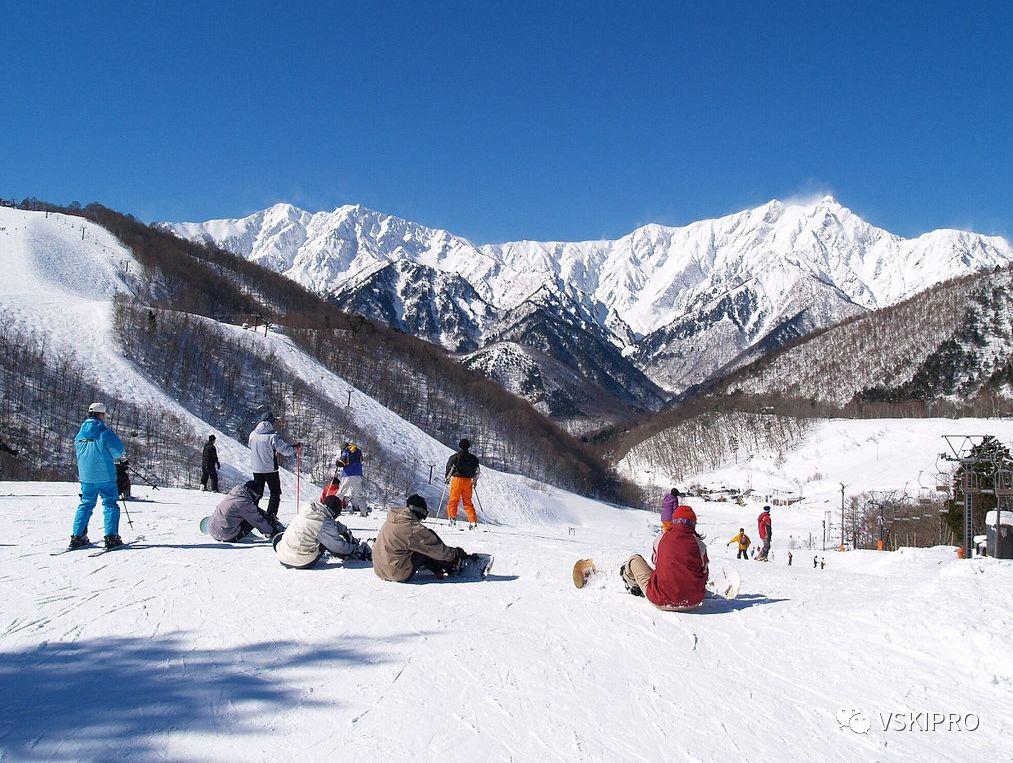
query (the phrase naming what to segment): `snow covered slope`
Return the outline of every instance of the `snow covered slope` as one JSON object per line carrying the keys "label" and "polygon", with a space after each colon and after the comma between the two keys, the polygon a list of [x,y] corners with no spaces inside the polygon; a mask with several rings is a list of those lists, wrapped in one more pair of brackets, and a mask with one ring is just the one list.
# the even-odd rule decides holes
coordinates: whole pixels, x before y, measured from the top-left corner
{"label": "snow covered slope", "polygon": [[[758,208],[681,227],[646,225],[617,240],[574,242],[516,242],[478,246],[458,236],[354,205],[313,214],[282,204],[243,219],[166,224],[181,236],[211,241],[268,266],[319,292],[349,294],[348,284],[393,262],[409,261],[463,278],[493,310],[510,311],[541,289],[576,295],[617,345],[628,345],[639,366],[666,389],[678,390],[703,379],[744,350],[764,341],[771,346],[869,309],[892,304],[948,278],[1009,263],[1013,252],[1007,240],[962,231],[938,230],[907,240],[867,223],[830,196],[807,203],[770,202]],[[392,285],[382,291],[373,282],[370,315],[384,320],[402,299]],[[430,312],[437,313],[453,296],[432,296]],[[497,330],[492,317],[480,327],[484,339]],[[451,335],[448,346],[455,348],[460,338]],[[420,324],[418,334],[432,335]]]}
{"label": "snow covered slope", "polygon": [[[191,432],[179,434],[199,441],[214,432],[229,483],[250,472],[248,448],[189,412],[122,354],[111,325],[112,299],[117,294],[131,294],[131,282],[140,277],[140,270],[131,253],[104,229],[74,216],[0,208],[0,264],[11,277],[0,284],[0,306],[46,334],[50,338],[53,356],[65,354],[75,357],[101,386],[135,402],[174,413],[193,427]],[[432,501],[434,513],[441,496],[442,483],[438,478],[451,450],[334,374],[291,342],[289,338],[276,332],[252,342],[251,333],[227,324],[216,324],[246,340],[252,349],[298,375],[305,383],[344,407],[352,390],[351,417],[378,438],[382,447],[395,457],[414,478],[413,488]],[[581,525],[581,517],[569,514],[560,498],[567,494],[521,476],[507,475],[486,467],[479,491],[480,517],[494,523],[565,521]],[[281,517],[294,510],[294,475],[283,470],[283,484],[286,500]],[[288,424],[293,439],[299,438],[300,421]],[[429,484],[430,463],[435,465],[436,484]],[[335,451],[344,432],[333,433]],[[476,436],[476,451],[481,457],[481,439]]]}
{"label": "snow covered slope", "polygon": [[[0,554],[0,756],[5,760],[488,760],[492,761],[989,760],[1006,749],[1013,708],[1013,659],[1010,655],[1008,600],[1013,564],[989,560],[957,561],[951,550],[825,553],[826,569],[812,569],[812,555],[797,551],[792,567],[775,541],[773,563],[738,562],[744,585],[736,602],[710,600],[697,613],[664,613],[625,593],[614,571],[632,551],[646,550],[651,537],[645,513],[619,512],[584,502],[571,510],[587,517],[588,529],[523,525],[475,533],[436,528],[451,542],[496,555],[493,575],[484,582],[385,584],[361,563],[322,562],[314,571],[284,570],[265,544],[221,545],[196,532],[197,517],[210,511],[214,497],[185,491],[140,492],[150,502],[132,504],[139,547],[92,559],[80,552],[51,557],[48,552],[62,539],[76,485],[4,484],[0,509],[11,521]],[[697,503],[715,570],[737,564],[724,542],[759,508]],[[883,732],[881,715],[924,712],[978,716],[974,731]],[[569,580],[574,560],[593,556],[607,575],[578,592]],[[815,522],[805,513],[781,513],[779,531],[803,536]],[[845,708],[861,712],[872,728],[841,729]],[[381,517],[348,522],[358,535],[373,535]]]}
{"label": "snow covered slope", "polygon": [[850,495],[872,490],[906,490],[909,495],[917,497],[920,491],[948,483],[947,479],[938,480],[941,471],[949,472],[953,465],[938,461],[937,456],[949,450],[942,435],[991,435],[1006,443],[1013,441],[1013,420],[1005,419],[819,419],[811,421],[797,440],[781,442],[779,446],[755,450],[742,436],[735,442],[736,432],[715,432],[715,436],[728,436],[735,444],[719,465],[705,471],[683,474],[678,467],[679,454],[674,452],[663,432],[633,448],[620,462],[620,471],[641,484],[652,484],[660,487],[696,483],[711,487],[751,488],[761,494],[771,494],[777,490],[803,495],[815,506],[829,497],[839,496],[840,484],[844,482]]}
{"label": "snow covered slope", "polygon": [[[191,437],[202,439],[215,432],[222,462],[229,471],[249,473],[249,449],[189,413],[155,386],[121,353],[111,327],[112,300],[117,294],[128,295],[142,271],[130,251],[105,229],[79,217],[0,207],[0,266],[5,276],[0,282],[0,308],[49,337],[52,358],[67,355],[76,359],[103,389],[136,403],[171,412],[192,426]],[[286,486],[291,491],[291,475],[285,475]]]}

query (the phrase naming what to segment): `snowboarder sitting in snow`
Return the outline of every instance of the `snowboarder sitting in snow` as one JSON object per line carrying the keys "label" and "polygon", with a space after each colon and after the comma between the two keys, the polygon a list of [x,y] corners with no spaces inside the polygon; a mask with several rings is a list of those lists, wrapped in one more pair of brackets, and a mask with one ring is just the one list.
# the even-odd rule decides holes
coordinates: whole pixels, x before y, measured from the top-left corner
{"label": "snowboarder sitting in snow", "polygon": [[325,550],[342,559],[371,560],[372,556],[369,546],[364,542],[357,540],[348,529],[337,518],[341,510],[334,511],[321,502],[313,501],[304,504],[299,514],[292,520],[283,533],[274,538],[274,546],[279,562],[287,568],[304,569],[314,566]]}
{"label": "snowboarder sitting in snow", "polygon": [[428,569],[438,577],[455,574],[461,570],[462,564],[468,555],[462,548],[446,546],[434,531],[422,524],[422,520],[429,516],[426,500],[416,493],[407,499],[405,508],[390,510],[373,547],[373,568],[379,578],[394,582],[408,582],[419,569]]}
{"label": "snowboarder sitting in snow", "polygon": [[258,507],[258,503],[262,496],[261,489],[253,479],[243,484],[233,487],[218,505],[210,521],[209,533],[219,542],[235,542],[243,538],[255,529],[266,537],[271,538],[284,530],[283,526]]}
{"label": "snowboarder sitting in snow", "polygon": [[726,545],[730,545],[733,543],[738,543],[738,549],[736,559],[742,558],[748,560],[748,550],[751,543],[750,538],[744,533],[744,528],[740,528],[738,534],[731,539]]}
{"label": "snowboarder sitting in snow", "polygon": [[81,500],[75,515],[69,548],[79,548],[90,544],[87,535],[89,521],[100,495],[103,502],[105,535],[104,542],[107,550],[124,544],[118,534],[119,512],[115,461],[123,456],[125,451],[124,445],[112,429],[105,424],[106,406],[100,402],[89,405],[88,417],[83,423],[74,441],[81,489]]}
{"label": "snowboarder sitting in snow", "polygon": [[671,611],[682,611],[692,609],[700,605],[705,598],[708,575],[708,556],[702,538],[695,532],[696,516],[691,507],[683,505],[674,510],[671,530],[662,534],[656,542],[654,557],[654,568],[639,554],[633,556],[621,569],[621,575],[628,591],[633,595],[644,596],[659,609]]}
{"label": "snowboarder sitting in snow", "polygon": [[680,493],[677,488],[672,488],[669,494],[665,495],[662,506],[661,515],[661,520],[663,531],[666,532],[670,530],[672,525],[672,516],[680,501]]}

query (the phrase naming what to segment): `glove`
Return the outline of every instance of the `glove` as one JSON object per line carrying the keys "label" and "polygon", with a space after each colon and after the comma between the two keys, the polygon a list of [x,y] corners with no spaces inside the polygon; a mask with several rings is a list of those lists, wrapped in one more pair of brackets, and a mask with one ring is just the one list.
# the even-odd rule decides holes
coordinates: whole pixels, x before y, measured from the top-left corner
{"label": "glove", "polygon": [[298,441],[294,443],[293,446],[298,449],[303,447],[303,443],[299,441]]}

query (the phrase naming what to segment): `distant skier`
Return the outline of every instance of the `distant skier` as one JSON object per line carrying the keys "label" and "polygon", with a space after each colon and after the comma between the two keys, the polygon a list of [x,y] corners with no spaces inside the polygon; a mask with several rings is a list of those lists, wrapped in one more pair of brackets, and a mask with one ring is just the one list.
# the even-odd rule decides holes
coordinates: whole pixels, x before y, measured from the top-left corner
{"label": "distant skier", "polygon": [[251,451],[251,461],[253,473],[253,480],[257,485],[258,490],[262,496],[265,485],[271,490],[266,513],[276,521],[281,501],[281,488],[279,472],[278,455],[287,456],[294,456],[299,443],[294,446],[289,444],[282,439],[273,426],[276,418],[270,412],[262,414],[260,421],[249,437],[248,444]]}
{"label": "distant skier", "polygon": [[209,480],[212,492],[219,492],[218,472],[220,465],[216,445],[216,436],[212,434],[208,436],[207,442],[203,445],[202,460],[202,469],[201,482],[202,490],[207,491]]}
{"label": "distant skier", "polygon": [[386,519],[373,546],[373,568],[377,576],[386,581],[407,582],[421,569],[427,569],[438,577],[456,574],[467,564],[468,555],[462,548],[447,546],[434,531],[422,524],[422,520],[428,517],[427,503],[423,497],[414,494],[407,498],[405,507],[388,511]]}
{"label": "distant skier", "polygon": [[105,424],[107,410],[105,405],[97,402],[89,406],[87,419],[83,422],[74,441],[79,478],[81,485],[81,500],[75,514],[69,548],[77,548],[91,544],[86,534],[89,521],[100,495],[103,503],[105,547],[111,549],[123,544],[118,532],[119,514],[115,461],[125,454],[124,445],[112,429]]}
{"label": "distant skier", "polygon": [[322,503],[312,501],[303,504],[301,511],[291,521],[282,534],[274,539],[274,546],[278,560],[285,567],[296,569],[305,569],[314,565],[326,551],[339,558],[371,561],[372,555],[369,546],[364,542],[357,540],[344,524],[337,520],[340,510],[334,511]]}
{"label": "distant skier", "polygon": [[257,506],[262,496],[263,487],[258,485],[255,480],[250,480],[245,483],[232,488],[217,506],[210,520],[209,531],[210,535],[220,542],[234,542],[243,538],[255,529],[269,539],[285,529],[278,522]]}
{"label": "distant skier", "polygon": [[666,532],[671,529],[673,513],[680,504],[681,495],[677,488],[672,488],[670,492],[666,494],[663,500],[661,514],[661,522],[663,530]]}
{"label": "distant skier", "polygon": [[792,562],[793,558],[792,552],[789,550],[787,553],[787,562],[788,566],[792,566]]}
{"label": "distant skier", "polygon": [[763,509],[757,520],[759,536],[763,544],[756,558],[757,561],[767,561],[771,543],[772,531],[771,514],[770,516],[771,507],[767,504]]}
{"label": "distant skier", "polygon": [[654,568],[639,554],[633,555],[621,569],[621,576],[628,591],[633,595],[644,596],[659,609],[673,611],[685,611],[699,606],[705,598],[708,575],[708,558],[703,539],[695,532],[696,516],[691,506],[681,505],[674,511],[671,530],[662,534],[657,541],[653,560],[655,564]]}
{"label": "distant skier", "polygon": [[816,569],[818,565],[818,556],[814,556],[813,561],[813,568]]}
{"label": "distant skier", "polygon": [[345,499],[344,504],[348,506],[351,513],[359,512],[363,517],[368,515],[369,509],[362,495],[363,469],[363,453],[353,442],[346,441],[337,460],[337,465],[341,470],[341,487],[338,494],[341,498]]}
{"label": "distant skier", "polygon": [[821,557],[820,569],[824,569],[826,565],[825,557]]}
{"label": "distant skier", "polygon": [[117,491],[120,498],[125,500],[131,498],[131,483],[128,471],[129,461],[125,456],[115,460]]}
{"label": "distant skier", "polygon": [[446,467],[446,481],[450,484],[447,510],[448,516],[452,524],[456,523],[459,504],[463,502],[470,529],[477,527],[477,515],[473,502],[473,490],[480,476],[480,464],[478,458],[470,452],[471,443],[469,439],[465,438],[459,441],[459,450],[449,457]]}
{"label": "distant skier", "polygon": [[725,546],[730,545],[733,543],[737,543],[737,554],[736,559],[742,558],[748,560],[748,550],[752,540],[744,533],[744,528],[740,528],[738,534],[731,539]]}

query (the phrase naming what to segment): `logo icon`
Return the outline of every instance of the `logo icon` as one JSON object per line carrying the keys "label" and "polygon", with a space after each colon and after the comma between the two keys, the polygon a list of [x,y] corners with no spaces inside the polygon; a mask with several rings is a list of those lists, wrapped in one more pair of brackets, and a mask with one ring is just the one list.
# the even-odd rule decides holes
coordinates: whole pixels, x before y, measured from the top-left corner
{"label": "logo icon", "polygon": [[865,734],[870,730],[872,724],[869,720],[860,710],[850,706],[841,708],[836,715],[837,722],[839,723],[841,730],[848,729],[854,733]]}

